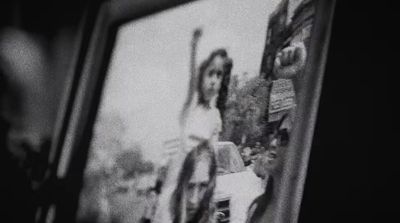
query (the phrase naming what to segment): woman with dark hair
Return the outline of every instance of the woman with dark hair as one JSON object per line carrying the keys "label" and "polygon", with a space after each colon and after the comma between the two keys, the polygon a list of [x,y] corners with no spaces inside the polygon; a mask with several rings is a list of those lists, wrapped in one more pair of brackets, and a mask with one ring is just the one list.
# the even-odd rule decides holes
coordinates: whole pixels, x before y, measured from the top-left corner
{"label": "woman with dark hair", "polygon": [[271,147],[264,154],[265,158],[263,164],[266,169],[267,173],[265,177],[266,186],[264,193],[255,199],[250,206],[248,210],[248,214],[247,223],[270,222],[274,222],[274,211],[270,207],[277,203],[277,198],[279,187],[279,183],[281,172],[281,167],[282,159],[280,151],[278,156],[277,148],[279,143],[277,139],[273,139],[270,144]]}
{"label": "woman with dark hair", "polygon": [[213,220],[214,214],[214,209],[212,202],[213,193],[216,183],[216,175],[217,171],[215,154],[210,144],[206,140],[190,151],[184,158],[176,178],[177,179],[174,185],[168,185],[163,188],[159,201],[153,223],[186,223],[209,222]]}
{"label": "woman with dark hair", "polygon": [[216,161],[214,153],[206,141],[190,152],[186,157],[179,175],[176,189],[174,191],[171,197],[169,210],[172,222],[175,223],[192,222],[190,223],[208,222],[212,220],[214,211],[213,212],[212,201],[213,193],[216,183]]}
{"label": "woman with dark hair", "polygon": [[263,178],[266,184],[264,193],[255,199],[250,206],[248,210],[248,214],[247,223],[274,222],[274,211],[271,207],[275,206],[278,199],[278,197],[283,166],[283,158],[284,148],[289,144],[289,137],[287,129],[283,128],[283,124],[287,119],[288,115],[284,115],[280,120],[272,136],[268,149],[256,162],[254,170],[257,176]]}

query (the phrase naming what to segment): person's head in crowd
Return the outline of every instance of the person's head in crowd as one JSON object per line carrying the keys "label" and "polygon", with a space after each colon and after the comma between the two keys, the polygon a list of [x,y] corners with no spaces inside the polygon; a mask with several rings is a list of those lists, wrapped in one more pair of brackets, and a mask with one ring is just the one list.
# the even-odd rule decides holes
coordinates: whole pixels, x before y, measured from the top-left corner
{"label": "person's head in crowd", "polygon": [[269,176],[274,175],[277,169],[278,163],[279,160],[277,160],[278,156],[277,150],[273,149],[269,149],[266,151],[258,157],[255,161],[254,171],[256,175],[262,179],[267,180],[265,179]]}
{"label": "person's head in crowd", "polygon": [[251,155],[252,151],[250,147],[245,147],[242,152],[241,155],[244,162],[245,166],[247,166],[251,164]]}
{"label": "person's head in crowd", "polygon": [[218,49],[213,51],[206,60],[202,62],[199,68],[199,79],[197,89],[199,93],[199,103],[206,106],[210,106],[210,104],[214,98],[218,96],[216,103],[216,106],[220,111],[222,115],[225,108],[225,103],[227,99],[227,94],[230,78],[230,73],[233,65],[232,60],[228,55],[225,49]]}
{"label": "person's head in crowd", "polygon": [[269,137],[269,143],[266,150],[260,154],[259,158],[255,162],[255,166],[254,171],[258,177],[265,179],[269,176],[274,175],[278,175],[281,173],[283,166],[283,158],[284,148],[288,145],[289,141],[289,134],[286,128],[281,128],[282,124],[287,118],[287,116],[283,116],[281,120],[277,123],[276,128],[273,132]]}
{"label": "person's head in crowd", "polygon": [[189,152],[184,161],[178,180],[177,187],[171,198],[170,209],[173,223],[192,222],[208,222],[209,219],[212,218],[211,207],[212,198],[216,182],[216,173],[217,171],[215,154],[210,146],[207,142],[204,142],[190,152]]}
{"label": "person's head in crowd", "polygon": [[280,144],[280,142],[278,138],[273,138],[270,143],[269,148],[265,153],[264,155],[265,157],[264,165],[266,169],[266,170],[269,174],[273,174],[276,169],[277,169],[278,163],[278,152]]}
{"label": "person's head in crowd", "polygon": [[265,153],[264,155],[265,157],[264,164],[266,171],[269,175],[277,175],[281,173],[283,166],[283,157],[284,149],[288,146],[289,142],[289,133],[287,129],[282,127],[284,122],[289,120],[288,119],[288,115],[284,115],[281,119],[277,125],[276,129],[272,135],[271,134],[271,138],[269,142],[268,149]]}
{"label": "person's head in crowd", "polygon": [[253,156],[256,155],[260,153],[260,143],[258,142],[257,141],[254,145],[253,149],[252,147],[252,152],[251,153]]}

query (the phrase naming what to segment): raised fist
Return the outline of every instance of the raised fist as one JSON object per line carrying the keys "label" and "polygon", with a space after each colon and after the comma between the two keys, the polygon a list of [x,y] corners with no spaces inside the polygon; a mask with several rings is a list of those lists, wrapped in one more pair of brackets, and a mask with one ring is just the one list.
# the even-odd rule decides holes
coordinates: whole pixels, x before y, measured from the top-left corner
{"label": "raised fist", "polygon": [[202,34],[202,28],[196,28],[193,33],[193,38],[196,39],[200,38]]}
{"label": "raised fist", "polygon": [[294,77],[304,68],[307,54],[306,49],[302,41],[294,44],[290,46],[283,49],[277,53],[274,63],[274,73],[275,77],[280,78],[285,78],[285,79]]}

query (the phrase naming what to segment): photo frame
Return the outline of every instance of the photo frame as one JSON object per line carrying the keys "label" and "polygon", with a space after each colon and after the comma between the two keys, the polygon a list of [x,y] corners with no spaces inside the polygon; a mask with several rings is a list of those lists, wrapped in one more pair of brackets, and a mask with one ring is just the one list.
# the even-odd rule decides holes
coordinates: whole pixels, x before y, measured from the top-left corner
{"label": "photo frame", "polygon": [[[82,71],[79,79],[60,148],[60,160],[57,166],[57,177],[63,181],[63,189],[55,206],[54,222],[181,222],[185,221],[200,222],[297,222],[321,88],[333,13],[334,1],[306,0],[267,0],[250,2],[218,0],[177,1],[177,0],[109,1],[101,4],[85,58],[81,61]],[[198,202],[190,202],[193,193],[197,193]],[[201,175],[206,178],[205,183],[199,180]],[[155,213],[148,213],[153,207]]]}

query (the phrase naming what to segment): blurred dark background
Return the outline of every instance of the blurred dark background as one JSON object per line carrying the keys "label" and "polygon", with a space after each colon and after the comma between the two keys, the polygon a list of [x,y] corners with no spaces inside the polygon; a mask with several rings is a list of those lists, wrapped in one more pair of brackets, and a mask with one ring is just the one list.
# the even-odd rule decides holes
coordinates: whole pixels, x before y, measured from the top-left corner
{"label": "blurred dark background", "polygon": [[81,40],[88,39],[88,35],[81,31],[88,20],[94,18],[94,11],[99,1],[81,0],[56,1],[42,0],[35,1],[21,0],[5,0],[0,2],[0,128],[0,155],[1,161],[0,174],[1,178],[0,193],[2,221],[7,222],[35,222],[44,222],[44,215],[49,209],[52,202],[57,201],[61,183],[55,178],[56,155],[54,148],[58,147],[52,137],[59,132],[61,109],[68,101],[65,97],[71,90],[68,86],[74,79],[74,65],[80,56]]}
{"label": "blurred dark background", "polygon": [[[398,156],[392,154],[398,147],[399,127],[394,124],[397,114],[394,108],[397,103],[396,81],[399,53],[396,48],[398,41],[396,31],[399,14],[393,3],[382,1],[370,3],[363,1],[338,1],[337,2],[320,105],[299,222],[390,222],[398,218],[399,185],[395,180],[399,178]],[[43,192],[37,192],[34,188],[46,188],[46,171],[51,165],[47,159],[50,148],[52,134],[55,129],[58,109],[63,100],[62,95],[67,91],[66,84],[73,80],[71,68],[78,52],[81,23],[92,18],[98,1],[82,0],[60,0],[56,1],[44,0],[31,1],[25,0],[3,0],[0,4],[0,43],[1,73],[15,73],[11,78],[5,74],[8,90],[1,84],[1,92],[7,92],[7,100],[1,100],[2,115],[11,121],[12,128],[1,129],[2,132],[8,131],[15,139],[13,157],[19,157],[23,160],[30,155],[30,163],[9,162],[8,155],[2,149],[1,174],[2,180],[1,194],[7,199],[0,199],[7,208],[2,211],[9,222],[27,222],[34,217],[33,207],[36,197],[43,199]],[[17,165],[32,168],[28,174],[19,172]],[[16,57],[23,65],[17,66],[12,62]],[[25,187],[28,179],[33,179],[30,187]],[[34,62],[27,65],[24,60]]]}
{"label": "blurred dark background", "polygon": [[394,30],[398,27],[399,15],[393,4],[388,1],[339,1],[336,4],[335,14],[319,110],[300,217],[300,222],[397,222],[399,218],[397,212],[399,205],[399,186],[396,182],[399,176],[398,156],[393,154],[398,147],[399,126],[394,124],[399,113],[395,112],[395,106],[398,102],[398,84],[396,80],[399,55],[397,50],[398,38]]}

